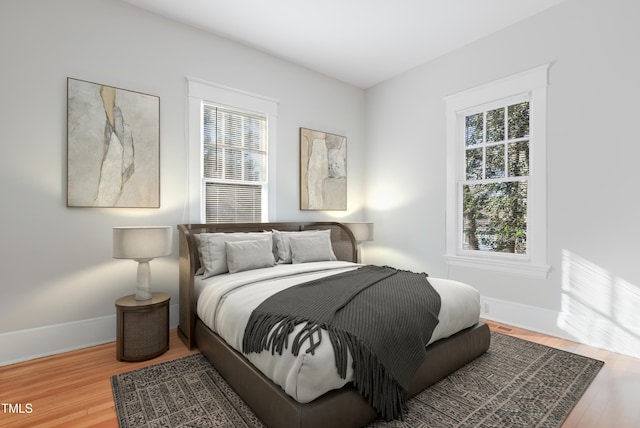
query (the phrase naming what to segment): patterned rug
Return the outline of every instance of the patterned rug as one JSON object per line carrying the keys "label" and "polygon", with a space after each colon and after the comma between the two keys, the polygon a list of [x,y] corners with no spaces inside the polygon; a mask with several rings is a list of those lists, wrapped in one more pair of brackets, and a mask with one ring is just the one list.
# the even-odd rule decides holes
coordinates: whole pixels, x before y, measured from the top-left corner
{"label": "patterned rug", "polygon": [[[492,343],[487,353],[411,399],[403,421],[374,422],[370,428],[430,427],[559,427],[602,367],[603,362],[498,333],[492,332]],[[201,354],[189,356],[114,376],[111,380],[119,423],[121,428],[154,427],[263,427],[262,423]]]}

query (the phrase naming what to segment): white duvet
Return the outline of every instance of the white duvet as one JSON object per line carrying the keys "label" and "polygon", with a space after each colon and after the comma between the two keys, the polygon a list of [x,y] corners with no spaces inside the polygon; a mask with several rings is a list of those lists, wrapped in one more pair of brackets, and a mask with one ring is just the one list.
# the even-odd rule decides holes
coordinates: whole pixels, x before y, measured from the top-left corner
{"label": "white duvet", "polygon": [[[259,304],[274,293],[294,285],[357,268],[362,265],[338,261],[295,264],[282,264],[272,267],[216,276],[202,280],[199,275],[195,280],[198,316],[207,326],[222,337],[231,346],[241,353],[243,333],[251,313]],[[296,357],[287,349],[280,355],[273,356],[269,351],[244,355],[263,373],[284,389],[286,393],[300,403],[307,403],[333,389],[340,388],[352,380],[351,357],[346,379],[341,379],[336,371],[332,347],[326,335],[313,355],[302,352]],[[429,277],[428,280],[441,297],[441,305],[438,324],[429,343],[449,336],[478,322],[480,310],[480,299],[478,291],[466,284],[452,280]],[[291,334],[295,335],[302,326],[300,326]]]}

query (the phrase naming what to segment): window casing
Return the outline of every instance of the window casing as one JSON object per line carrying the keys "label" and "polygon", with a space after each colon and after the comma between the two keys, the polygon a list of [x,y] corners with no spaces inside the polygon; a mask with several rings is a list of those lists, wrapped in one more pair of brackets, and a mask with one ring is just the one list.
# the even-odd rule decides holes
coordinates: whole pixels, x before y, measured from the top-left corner
{"label": "window casing", "polygon": [[447,264],[487,269],[508,273],[539,277],[545,277],[549,268],[546,264],[546,91],[548,66],[541,67],[457,94],[445,98],[447,111],[447,249],[445,256]]}
{"label": "window casing", "polygon": [[275,186],[273,162],[275,151],[275,133],[277,104],[275,100],[188,77],[189,123],[189,173],[189,196],[187,217],[193,222],[217,223],[228,222],[268,222],[275,209]]}

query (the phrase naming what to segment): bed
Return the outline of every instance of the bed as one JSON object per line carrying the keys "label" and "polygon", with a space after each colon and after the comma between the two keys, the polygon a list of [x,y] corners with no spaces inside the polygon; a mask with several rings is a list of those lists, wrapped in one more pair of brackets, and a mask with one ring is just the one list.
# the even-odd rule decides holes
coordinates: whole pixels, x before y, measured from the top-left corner
{"label": "bed", "polygon": [[[346,226],[335,222],[289,222],[281,223],[219,224],[179,224],[179,295],[180,309],[178,335],[188,348],[198,348],[268,427],[324,427],[328,426],[361,427],[378,418],[378,413],[346,379],[341,386],[338,379],[329,380],[317,391],[296,392],[300,385],[289,388],[286,379],[273,379],[274,373],[263,374],[265,367],[257,368],[262,364],[250,355],[243,355],[232,338],[223,339],[225,329],[211,324],[215,316],[203,312],[203,303],[198,314],[198,297],[203,295],[206,283],[196,273],[202,270],[202,256],[199,252],[197,239],[201,233],[258,233],[275,230],[282,232],[325,231],[329,236],[332,251],[335,256],[335,269],[351,269],[357,258],[357,246],[354,236]],[[411,380],[408,390],[408,396],[413,396],[485,352],[489,348],[490,336],[488,327],[478,319],[479,311],[473,313],[474,321],[466,320],[463,328],[449,327],[433,334],[438,338],[426,347],[426,357]],[[316,275],[316,266],[322,261],[289,267],[276,265],[273,269],[259,269],[233,273],[234,277],[253,276],[264,270],[275,272],[281,269],[307,269],[314,264],[310,272],[303,272],[301,276]],[[428,278],[435,288],[447,286],[448,280]],[[279,280],[274,278],[272,286],[277,286]],[[208,280],[217,281],[216,274]],[[247,294],[244,286],[238,288]],[[236,320],[227,324],[233,326]]]}

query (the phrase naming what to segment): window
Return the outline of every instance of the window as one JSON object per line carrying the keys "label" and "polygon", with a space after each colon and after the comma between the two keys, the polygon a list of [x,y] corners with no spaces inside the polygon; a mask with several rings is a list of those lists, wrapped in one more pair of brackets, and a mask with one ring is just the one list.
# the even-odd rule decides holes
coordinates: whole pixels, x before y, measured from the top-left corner
{"label": "window", "polygon": [[529,102],[527,97],[523,101],[474,113],[464,114],[464,170],[459,185],[458,193],[462,195],[462,249],[477,251],[500,252],[527,255],[527,195],[529,172]]}
{"label": "window", "polygon": [[545,134],[547,65],[533,70],[461,93],[446,98],[448,131],[447,232],[447,260],[449,264],[490,269],[504,272],[545,277],[548,270],[546,264],[546,195]]}
{"label": "window", "polygon": [[205,103],[202,110],[203,114],[202,146],[203,150],[203,183],[205,199],[205,219],[206,223],[237,222],[260,222],[263,217],[263,189],[267,183],[266,169],[267,159],[267,118],[263,115],[250,114],[218,107]]}
{"label": "window", "polygon": [[273,148],[277,102],[267,98],[190,78],[188,82],[189,100],[189,173],[190,217],[196,217],[192,221],[212,223],[233,222],[260,222],[269,220],[269,213],[273,212],[274,180],[270,176]]}

